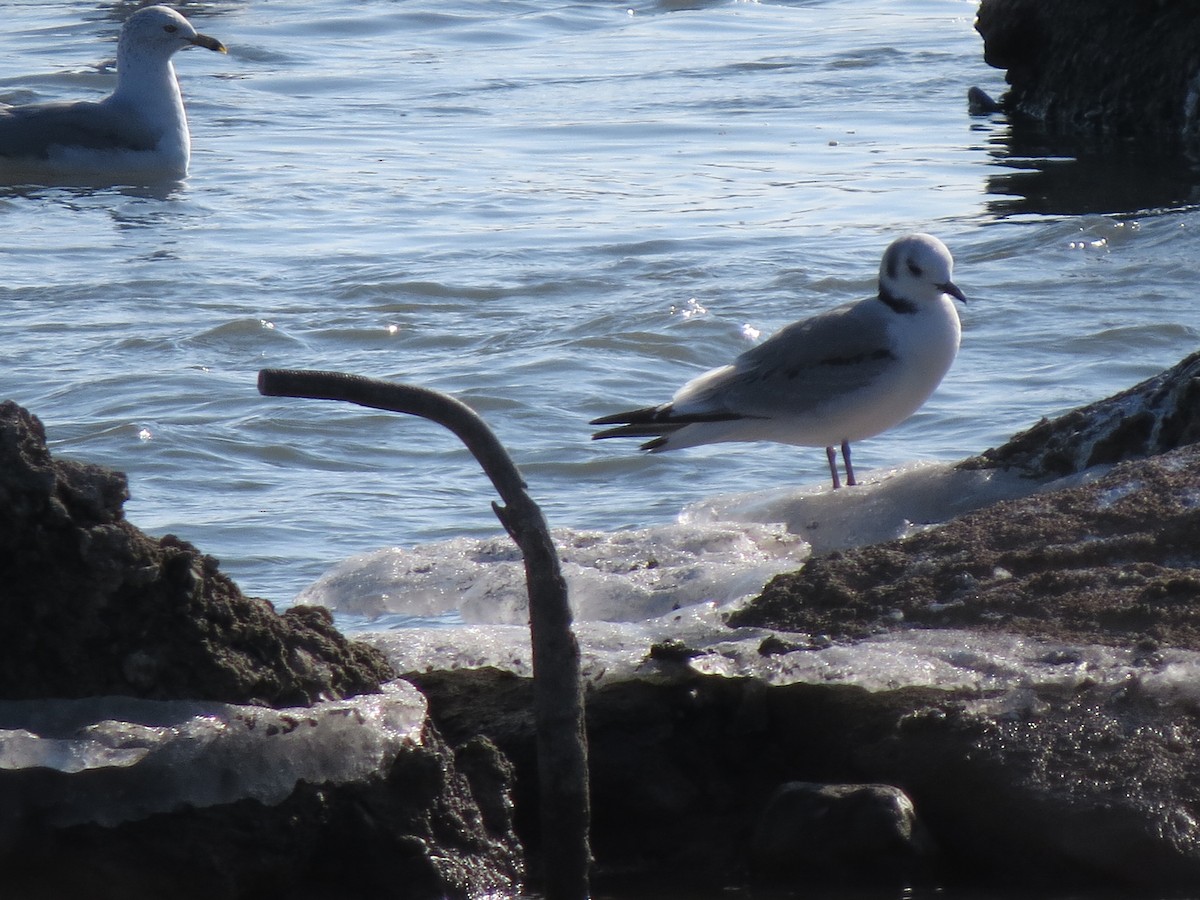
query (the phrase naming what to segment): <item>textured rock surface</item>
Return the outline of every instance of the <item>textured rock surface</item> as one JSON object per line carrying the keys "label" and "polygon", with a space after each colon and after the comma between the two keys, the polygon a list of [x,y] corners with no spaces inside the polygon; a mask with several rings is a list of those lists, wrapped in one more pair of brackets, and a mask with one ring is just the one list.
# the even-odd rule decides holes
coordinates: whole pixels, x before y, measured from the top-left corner
{"label": "textured rock surface", "polygon": [[1060,0],[1051,4],[1039,0],[981,0],[976,26],[984,41],[985,59],[990,65],[1006,70],[1011,89],[1004,99],[1006,109],[1035,118],[1053,130],[1100,135],[1168,138],[1194,146],[1200,145],[1200,21],[1193,4],[1184,0],[1147,0],[1143,2],[1096,2],[1092,0]]}
{"label": "textured rock surface", "polygon": [[[279,615],[267,601],[245,597],[210,558],[176,537],[150,538],[124,520],[122,506],[128,495],[124,476],[103,468],[51,459],[40,421],[12,402],[0,407],[0,700],[123,696],[302,707],[324,698],[374,692],[394,674],[382,653],[337,633],[327,610],[300,606]],[[524,873],[523,853],[512,825],[511,766],[484,739],[465,740],[456,754],[427,722],[421,739],[386,757],[373,776],[334,785],[300,782],[282,802],[270,806],[252,798],[158,813],[110,826],[77,823],[55,828],[29,798],[79,793],[84,784],[130,791],[120,764],[70,772],[39,765],[0,768],[0,895],[26,898],[168,896],[184,900],[268,896],[434,900],[514,893]],[[255,759],[229,762],[253,771]]]}
{"label": "textured rock surface", "polygon": [[1077,473],[1093,467],[1144,458],[1200,442],[1200,351],[1161,373],[1111,397],[1074,410],[1053,420],[1045,419],[1002,445],[961,463],[960,468],[1010,468],[1032,478],[1049,479]]}
{"label": "textured rock surface", "polygon": [[765,626],[849,639],[902,627],[939,627],[1005,631],[1071,641],[1127,643],[1149,641],[1198,650],[1200,644],[1200,445],[1150,459],[1124,463],[1092,484],[997,504],[911,538],[810,559],[802,570],[775,577],[752,603],[731,617],[731,624]]}
{"label": "textured rock surface", "polygon": [[[754,835],[764,809],[781,786],[797,780],[828,783],[873,782],[900,787],[911,799],[937,850],[927,867],[898,867],[894,847],[862,844],[855,872],[843,869],[844,882],[865,885],[884,883],[971,889],[1110,889],[1116,884],[1143,891],[1185,890],[1200,882],[1200,828],[1191,812],[1200,802],[1200,730],[1193,709],[1140,694],[1135,685],[1036,691],[989,709],[987,697],[922,688],[871,692],[851,686],[808,684],[768,686],[754,679],[702,675],[685,670],[598,688],[587,697],[597,884],[599,890],[668,888],[676,893],[742,884],[754,876]],[[492,669],[421,675],[436,721],[452,742],[480,732],[490,735],[517,767],[518,832],[537,850],[534,785],[536,780],[526,680]],[[788,887],[809,888],[813,878],[783,876]]]}
{"label": "textured rock surface", "polygon": [[[301,783],[285,801],[272,807],[253,800],[157,815],[116,827],[80,825],[50,830],[30,820],[0,838],[0,895],[34,900],[78,896],[104,900],[133,897],[171,897],[179,900],[260,897],[433,900],[515,894],[523,871],[522,854],[507,817],[494,811],[506,809],[508,786],[503,765],[485,765],[479,757],[499,758],[476,740],[465,753],[477,757],[461,767],[433,729],[428,727],[421,743],[399,754],[384,773],[359,783],[337,786]],[[0,798],[15,778],[67,779],[80,777],[44,770],[32,773],[0,772]],[[492,781],[480,792],[480,770],[488,768]],[[481,806],[494,813],[481,816]]]}
{"label": "textured rock surface", "polygon": [[309,704],[323,696],[346,696],[373,690],[393,674],[385,659],[373,649],[347,640],[334,628],[327,610],[300,606],[279,615],[267,601],[243,596],[237,586],[219,571],[217,561],[174,536],[152,539],[125,521],[122,507],[129,494],[124,475],[100,467],[50,458],[41,422],[14,403],[0,404],[0,590],[0,699],[90,696],[116,694],[161,699],[203,699],[282,706]]}

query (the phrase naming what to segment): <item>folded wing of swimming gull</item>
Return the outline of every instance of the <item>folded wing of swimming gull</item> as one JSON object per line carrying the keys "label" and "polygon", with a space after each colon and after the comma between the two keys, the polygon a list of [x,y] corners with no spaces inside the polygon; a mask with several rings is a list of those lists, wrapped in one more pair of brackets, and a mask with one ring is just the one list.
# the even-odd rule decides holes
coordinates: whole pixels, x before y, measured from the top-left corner
{"label": "folded wing of swimming gull", "polygon": [[187,172],[190,156],[190,137],[180,89],[171,59],[176,51],[191,45],[225,53],[225,47],[214,38],[201,34],[180,14],[164,6],[150,6],[137,11],[124,24],[118,42],[116,88],[110,96],[98,101],[50,102],[0,108],[0,174],[85,175],[154,178],[182,178]]}
{"label": "folded wing of swimming gull", "polygon": [[834,488],[840,487],[834,446],[841,446],[848,484],[856,484],[850,457],[850,443],[876,435],[904,421],[928,399],[952,364],[958,349],[962,329],[952,299],[966,300],[952,280],[953,259],[943,243],[931,235],[913,234],[895,240],[881,261],[878,294],[785,327],[762,344],[743,353],[731,364],[705,372],[679,389],[670,402],[598,418],[590,424],[619,426],[594,433],[593,438],[654,437],[641,447],[651,453],[725,441],[770,441],[826,448]]}

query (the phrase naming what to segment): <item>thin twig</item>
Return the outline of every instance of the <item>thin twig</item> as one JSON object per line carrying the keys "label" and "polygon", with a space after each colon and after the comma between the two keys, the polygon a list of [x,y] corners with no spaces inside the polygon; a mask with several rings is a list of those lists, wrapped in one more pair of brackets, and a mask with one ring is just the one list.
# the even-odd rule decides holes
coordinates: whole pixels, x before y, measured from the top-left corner
{"label": "thin twig", "polygon": [[341,400],[364,406],[423,417],[450,429],[476,458],[500,495],[503,505],[493,504],[494,511],[523,554],[528,584],[543,846],[545,893],[547,900],[586,900],[589,892],[589,802],[580,653],[571,628],[572,619],[557,553],[542,512],[527,493],[525,481],[494,433],[474,411],[453,397],[429,389],[334,372],[265,369],[259,372],[258,387],[262,395]]}

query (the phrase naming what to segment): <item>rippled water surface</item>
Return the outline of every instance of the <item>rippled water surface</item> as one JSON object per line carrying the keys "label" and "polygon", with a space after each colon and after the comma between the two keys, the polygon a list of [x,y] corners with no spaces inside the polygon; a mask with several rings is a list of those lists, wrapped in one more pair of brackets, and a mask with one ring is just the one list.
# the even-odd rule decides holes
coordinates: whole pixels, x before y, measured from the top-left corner
{"label": "rippled water surface", "polygon": [[[970,0],[666,3],[388,0],[218,1],[181,7],[197,26],[228,44],[228,57],[192,49],[176,57],[193,131],[192,175],[185,183],[151,188],[12,187],[0,189],[3,248],[0,391],[43,419],[55,453],[121,468],[131,479],[130,520],[154,535],[174,531],[217,557],[247,591],[284,603],[340,558],[379,547],[495,533],[490,486],[451,436],[425,423],[334,403],[260,398],[254,380],[260,367],[325,368],[426,385],[453,393],[483,413],[507,445],[554,526],[619,529],[669,522],[687,503],[723,493],[822,482],[828,475],[821,450],[735,444],[646,458],[624,443],[590,443],[588,418],[668,397],[680,383],[790,321],[872,291],[880,253],[893,236],[913,228],[937,233],[956,254],[956,281],[967,292],[962,353],[937,395],[907,424],[855,448],[861,471],[919,459],[954,460],[996,444],[1042,417],[1109,394],[1171,365],[1197,345],[1196,270],[1200,239],[1191,169],[1135,154],[1093,156],[1013,134],[1005,120],[968,115],[967,87],[1003,92],[1003,74],[984,65]],[[0,101],[97,97],[112,87],[113,38],[130,4],[9,3],[0,44]]]}

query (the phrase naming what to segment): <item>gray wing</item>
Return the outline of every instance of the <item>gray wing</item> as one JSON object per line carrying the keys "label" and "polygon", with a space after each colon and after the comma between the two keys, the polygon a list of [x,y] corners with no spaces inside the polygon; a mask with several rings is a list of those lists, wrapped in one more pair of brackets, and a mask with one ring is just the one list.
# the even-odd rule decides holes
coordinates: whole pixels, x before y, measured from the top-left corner
{"label": "gray wing", "polygon": [[731,365],[705,373],[684,386],[671,401],[674,414],[683,415],[725,411],[748,417],[773,417],[779,415],[801,415],[877,380],[895,360],[887,333],[887,308],[873,298],[841,307],[783,328],[762,344],[743,353]]}
{"label": "gray wing", "polygon": [[103,150],[123,150],[146,151],[154,149],[160,137],[137,123],[121,119],[102,103],[89,101],[46,103],[0,108],[0,157],[46,159],[52,147],[63,146]]}

